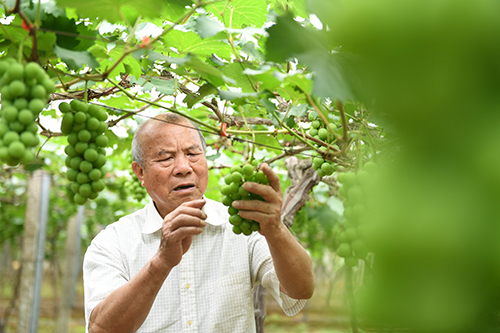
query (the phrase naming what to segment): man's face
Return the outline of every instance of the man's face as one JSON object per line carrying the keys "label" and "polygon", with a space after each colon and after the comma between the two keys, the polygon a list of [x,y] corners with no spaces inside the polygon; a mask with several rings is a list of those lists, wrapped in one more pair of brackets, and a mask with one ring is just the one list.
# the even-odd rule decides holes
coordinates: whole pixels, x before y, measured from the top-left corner
{"label": "man's face", "polygon": [[202,198],[208,183],[208,171],[206,159],[199,134],[190,123],[186,122],[180,124],[172,124],[154,121],[141,133],[144,158],[144,169],[137,162],[133,162],[133,170],[146,188],[149,194],[156,204],[159,213],[163,217],[185,202]]}

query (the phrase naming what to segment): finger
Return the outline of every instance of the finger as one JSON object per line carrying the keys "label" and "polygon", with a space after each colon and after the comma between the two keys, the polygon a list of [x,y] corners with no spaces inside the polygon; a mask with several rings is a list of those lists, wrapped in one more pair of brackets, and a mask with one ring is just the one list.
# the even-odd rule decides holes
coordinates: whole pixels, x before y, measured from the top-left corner
{"label": "finger", "polygon": [[180,228],[193,227],[203,228],[207,224],[205,220],[195,216],[185,215],[181,215],[168,222],[164,223],[165,227],[166,228],[172,232]]}
{"label": "finger", "polygon": [[190,207],[200,209],[206,204],[206,200],[204,199],[197,199],[199,200],[194,200],[182,203],[179,207]]}
{"label": "finger", "polygon": [[262,163],[260,167],[260,170],[262,170],[269,180],[271,184],[269,184],[275,191],[280,193],[281,195],[281,189],[279,176],[275,173],[267,163]]}
{"label": "finger", "polygon": [[186,202],[182,204],[178,207],[172,212],[165,217],[164,221],[171,220],[175,219],[177,216],[184,215],[196,216],[202,219],[206,219],[206,213],[202,209],[206,202],[205,200],[193,200],[195,201]]}
{"label": "finger", "polygon": [[267,185],[260,184],[252,182],[247,182],[243,184],[243,189],[249,192],[262,196],[262,197],[266,202],[270,202],[275,203],[279,202],[281,198],[281,191],[278,192],[274,190],[271,186]]}
{"label": "finger", "polygon": [[277,210],[273,204],[266,201],[256,200],[237,200],[232,203],[233,207],[239,210],[240,211],[256,211],[266,213],[275,213]]}
{"label": "finger", "polygon": [[270,214],[266,212],[258,211],[253,211],[241,210],[237,213],[244,219],[248,219],[256,221],[263,224],[271,223],[271,222],[275,221],[276,217],[276,215]]}
{"label": "finger", "polygon": [[203,229],[204,228],[198,227],[184,227],[176,230],[173,234],[173,239],[176,239],[181,241],[192,236],[198,235],[198,234],[202,233]]}

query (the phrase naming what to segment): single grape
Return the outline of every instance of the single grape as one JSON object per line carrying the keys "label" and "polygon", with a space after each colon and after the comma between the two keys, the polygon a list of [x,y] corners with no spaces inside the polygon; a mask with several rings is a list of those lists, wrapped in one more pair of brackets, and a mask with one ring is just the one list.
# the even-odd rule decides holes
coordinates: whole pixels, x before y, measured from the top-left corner
{"label": "single grape", "polygon": [[12,158],[19,159],[25,154],[26,147],[25,146],[21,141],[14,141],[9,144],[8,149],[9,154]]}
{"label": "single grape", "polygon": [[352,255],[352,251],[351,247],[349,243],[341,243],[338,249],[337,250],[337,255],[344,258],[348,257]]}

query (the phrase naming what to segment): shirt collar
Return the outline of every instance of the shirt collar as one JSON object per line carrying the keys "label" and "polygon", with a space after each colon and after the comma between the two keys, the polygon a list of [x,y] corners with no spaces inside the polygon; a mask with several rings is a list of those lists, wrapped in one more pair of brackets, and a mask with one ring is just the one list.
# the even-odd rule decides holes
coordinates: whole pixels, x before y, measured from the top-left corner
{"label": "shirt collar", "polygon": [[[204,197],[207,202],[202,209],[207,215],[206,222],[211,225],[215,226],[219,226],[228,222],[228,214],[226,210],[225,211],[225,206],[219,205],[214,201],[205,197]],[[150,234],[160,230],[163,222],[163,218],[159,214],[157,210],[153,201],[152,201],[145,206],[146,213],[146,217],[145,222],[142,229],[142,233],[146,234]]]}

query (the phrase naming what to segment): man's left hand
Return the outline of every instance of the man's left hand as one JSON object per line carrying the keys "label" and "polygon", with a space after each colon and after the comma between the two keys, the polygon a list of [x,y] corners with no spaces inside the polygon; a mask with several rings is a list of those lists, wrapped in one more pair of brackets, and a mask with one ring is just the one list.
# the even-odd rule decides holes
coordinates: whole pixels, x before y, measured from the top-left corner
{"label": "man's left hand", "polygon": [[265,185],[252,182],[246,182],[242,187],[247,191],[261,196],[265,201],[257,200],[238,200],[233,202],[233,207],[239,210],[239,215],[243,218],[257,221],[260,225],[260,233],[267,238],[277,236],[282,232],[285,226],[281,221],[281,211],[283,203],[279,176],[272,170],[268,164],[264,163],[259,167],[269,179],[269,185]]}

